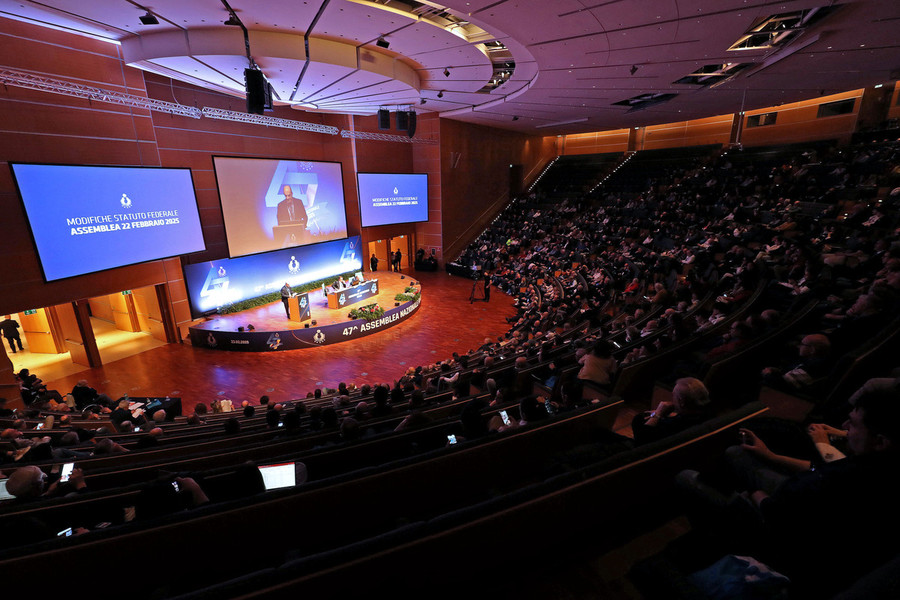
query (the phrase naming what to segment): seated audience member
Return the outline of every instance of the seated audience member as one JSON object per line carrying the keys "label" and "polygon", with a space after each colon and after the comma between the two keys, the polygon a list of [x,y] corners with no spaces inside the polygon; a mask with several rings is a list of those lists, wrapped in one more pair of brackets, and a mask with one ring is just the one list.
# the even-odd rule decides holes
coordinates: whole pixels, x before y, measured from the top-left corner
{"label": "seated audience member", "polygon": [[168,419],[166,411],[161,408],[153,413],[152,418],[154,425],[160,425],[165,423]]}
{"label": "seated audience member", "polygon": [[201,425],[205,423],[195,411],[187,419],[187,425]]}
{"label": "seated audience member", "polygon": [[119,431],[123,431],[123,423],[129,423],[132,427],[139,426],[146,421],[142,414],[136,417],[130,409],[130,402],[126,397],[119,401],[117,408],[110,414],[110,420]]}
{"label": "seated audience member", "polygon": [[698,379],[691,377],[677,379],[672,392],[672,401],[663,401],[659,403],[654,411],[637,414],[633,420],[632,427],[635,443],[642,444],[658,440],[703,422],[708,419],[711,413],[709,409],[709,394],[704,384]]}
{"label": "seated audience member", "polygon": [[7,492],[13,496],[19,501],[30,501],[40,498],[61,497],[87,491],[83,471],[79,468],[74,468],[67,482],[54,482],[48,485],[46,474],[36,466],[30,465],[16,469],[9,477],[7,481]]}
{"label": "seated audience member", "polygon": [[111,439],[107,437],[96,441],[92,455],[97,456],[112,454],[116,454],[129,452],[129,450]]}
{"label": "seated audience member", "polygon": [[830,356],[831,345],[828,337],[822,334],[811,334],[802,338],[798,351],[799,359],[784,368],[766,367],[762,372],[763,383],[772,387],[790,392],[803,392],[811,390],[815,383],[828,375],[832,363]]}
{"label": "seated audience member", "polygon": [[607,388],[611,386],[613,378],[617,372],[618,366],[616,360],[612,355],[612,349],[609,343],[603,339],[594,344],[591,352],[586,354],[580,358],[578,362],[582,367],[579,371],[577,378],[581,380],[590,381],[596,384]]}
{"label": "seated audience member", "polygon": [[135,514],[138,519],[145,519],[157,517],[189,509],[209,503],[209,498],[199,484],[192,477],[176,477],[172,479],[163,479],[153,482],[142,489],[135,503]]}
{"label": "seated audience member", "polygon": [[109,399],[106,395],[101,396],[95,389],[89,386],[87,380],[83,379],[76,383],[71,392],[78,410],[82,410],[90,404],[94,404],[109,405]]}
{"label": "seated audience member", "polygon": [[241,425],[240,421],[236,418],[230,417],[223,422],[223,428],[226,433],[230,435],[235,435],[241,432]]}
{"label": "seated audience member", "polygon": [[520,412],[519,426],[523,426],[547,419],[549,415],[546,405],[547,400],[540,396],[530,395],[521,399],[519,406]]}
{"label": "seated audience member", "polygon": [[[737,488],[730,496],[700,481],[696,472],[685,471],[678,475],[679,484],[693,497],[696,514],[690,513],[694,522],[712,526],[702,530],[721,544],[725,552],[749,553],[791,579],[798,597],[828,597],[896,554],[896,548],[877,540],[895,540],[900,532],[900,517],[896,510],[896,486],[892,474],[897,472],[900,437],[900,392],[893,389],[872,391],[858,396],[843,427],[850,455],[844,458],[806,460],[777,454],[750,430],[742,429],[743,444],[728,449],[727,455]],[[808,431],[819,449],[829,445],[830,428],[813,427]]]}

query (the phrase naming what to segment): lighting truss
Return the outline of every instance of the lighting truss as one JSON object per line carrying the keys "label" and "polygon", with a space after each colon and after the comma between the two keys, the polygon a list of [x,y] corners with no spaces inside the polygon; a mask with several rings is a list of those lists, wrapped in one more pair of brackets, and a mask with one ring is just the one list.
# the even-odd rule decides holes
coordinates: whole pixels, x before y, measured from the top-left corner
{"label": "lighting truss", "polygon": [[175,103],[113,91],[7,69],[0,69],[0,83],[12,86],[59,94],[67,96],[127,106],[199,119],[201,115],[200,109]]}
{"label": "lighting truss", "polygon": [[436,140],[378,133],[341,130],[337,127],[208,107],[201,109],[176,103],[123,93],[8,69],[0,69],[0,84],[18,87],[96,101],[132,107],[198,119],[202,117],[221,120],[283,128],[332,135],[340,135],[345,138],[350,138],[433,145],[438,144]]}
{"label": "lighting truss", "polygon": [[339,131],[338,127],[285,119],[269,116],[259,115],[208,107],[203,107],[202,112],[204,117],[215,119],[290,129],[333,135],[337,135]]}
{"label": "lighting truss", "polygon": [[371,132],[343,130],[341,130],[340,135],[345,138],[364,139],[369,140],[395,142],[411,143],[432,145],[436,145],[438,142],[432,139],[418,138],[410,138],[406,136],[395,135]]}

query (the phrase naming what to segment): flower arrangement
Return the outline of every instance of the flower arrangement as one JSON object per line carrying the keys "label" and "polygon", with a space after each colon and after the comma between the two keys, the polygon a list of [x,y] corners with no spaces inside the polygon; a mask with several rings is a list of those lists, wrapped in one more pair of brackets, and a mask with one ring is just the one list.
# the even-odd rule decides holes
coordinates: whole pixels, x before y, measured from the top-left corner
{"label": "flower arrangement", "polygon": [[385,310],[376,303],[374,304],[367,305],[352,309],[349,313],[349,318],[354,319],[364,319],[367,321],[372,321],[384,316]]}
{"label": "flower arrangement", "polygon": [[418,300],[421,296],[421,292],[415,287],[411,286],[407,286],[403,293],[396,294],[394,300],[400,302],[409,302]]}

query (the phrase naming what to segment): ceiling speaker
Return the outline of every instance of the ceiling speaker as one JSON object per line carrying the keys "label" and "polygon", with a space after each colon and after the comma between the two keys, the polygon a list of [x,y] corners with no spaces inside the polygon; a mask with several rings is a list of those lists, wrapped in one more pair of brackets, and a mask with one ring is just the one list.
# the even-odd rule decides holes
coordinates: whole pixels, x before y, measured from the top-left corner
{"label": "ceiling speaker", "polygon": [[[266,106],[268,91],[268,85],[261,70],[247,68],[244,72],[245,80],[247,111],[249,113],[262,115]],[[268,103],[271,104],[271,99]]]}
{"label": "ceiling speaker", "polygon": [[397,130],[402,131],[408,131],[408,112],[404,111],[398,111],[395,113],[396,117],[396,126]]}
{"label": "ceiling speaker", "polygon": [[381,130],[390,130],[390,112],[386,109],[379,109],[377,115],[378,113],[378,128]]}
{"label": "ceiling speaker", "polygon": [[416,130],[417,118],[417,113],[413,110],[408,111],[408,126],[407,131],[410,138],[414,136]]}

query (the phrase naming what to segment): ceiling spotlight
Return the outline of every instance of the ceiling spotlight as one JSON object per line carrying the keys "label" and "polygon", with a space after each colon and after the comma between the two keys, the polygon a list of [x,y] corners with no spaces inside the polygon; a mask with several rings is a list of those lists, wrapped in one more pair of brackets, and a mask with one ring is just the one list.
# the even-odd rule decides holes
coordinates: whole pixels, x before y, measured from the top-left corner
{"label": "ceiling spotlight", "polygon": [[443,72],[443,74],[445,77],[449,77],[450,75],[450,73],[449,68],[445,68]]}
{"label": "ceiling spotlight", "polygon": [[379,36],[379,37],[376,42],[377,46],[385,49],[389,48],[390,44],[384,37],[385,36]]}
{"label": "ceiling spotlight", "polygon": [[421,98],[420,101],[420,105],[422,105],[426,104],[426,100],[425,98]]}
{"label": "ceiling spotlight", "polygon": [[437,95],[438,98],[443,98],[443,91],[439,91]]}
{"label": "ceiling spotlight", "polygon": [[159,24],[158,19],[148,10],[145,15],[139,17],[140,22],[144,25],[155,25]]}
{"label": "ceiling spotlight", "polygon": [[518,116],[513,116],[512,121],[516,121],[520,119],[519,118]]}
{"label": "ceiling spotlight", "polygon": [[237,19],[235,15],[232,14],[229,18],[229,19],[224,22],[224,25],[231,26],[241,26],[241,22]]}
{"label": "ceiling spotlight", "polygon": [[630,70],[630,74],[633,75],[637,72],[638,68],[636,65],[633,65]]}

